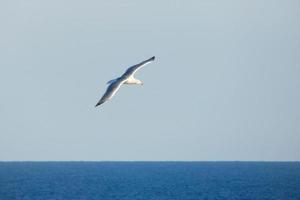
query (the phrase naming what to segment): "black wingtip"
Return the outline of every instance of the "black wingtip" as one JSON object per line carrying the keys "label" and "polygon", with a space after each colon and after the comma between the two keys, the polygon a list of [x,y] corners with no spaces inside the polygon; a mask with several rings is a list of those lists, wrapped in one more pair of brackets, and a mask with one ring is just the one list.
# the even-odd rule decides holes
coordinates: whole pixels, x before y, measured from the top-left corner
{"label": "black wingtip", "polygon": [[154,60],[155,60],[155,56],[154,56],[149,59]]}
{"label": "black wingtip", "polygon": [[102,104],[102,102],[101,104],[100,102],[96,104],[95,107],[96,107]]}

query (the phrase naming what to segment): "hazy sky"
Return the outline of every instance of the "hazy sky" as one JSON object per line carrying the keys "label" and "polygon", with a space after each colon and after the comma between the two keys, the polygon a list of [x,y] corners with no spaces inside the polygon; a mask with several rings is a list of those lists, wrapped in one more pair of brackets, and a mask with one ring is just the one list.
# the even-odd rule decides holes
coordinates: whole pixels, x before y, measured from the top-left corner
{"label": "hazy sky", "polygon": [[[90,0],[86,1],[62,0],[41,1],[37,0],[2,0],[0,7],[0,160],[300,160],[300,0],[275,0],[271,1],[257,0],[240,1],[204,0],[151,1],[129,0]],[[156,56],[156,61],[139,71],[137,77],[143,80],[145,86],[123,86],[112,101],[106,103],[99,107],[94,107],[106,89],[106,82],[121,75],[128,67],[152,56]]]}

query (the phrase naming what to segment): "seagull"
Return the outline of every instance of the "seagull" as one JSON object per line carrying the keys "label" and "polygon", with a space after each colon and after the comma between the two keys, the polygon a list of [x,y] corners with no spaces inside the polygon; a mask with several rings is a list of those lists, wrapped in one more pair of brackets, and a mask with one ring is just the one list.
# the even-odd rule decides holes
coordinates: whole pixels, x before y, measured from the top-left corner
{"label": "seagull", "polygon": [[152,57],[138,64],[134,65],[131,67],[129,67],[121,77],[108,81],[107,84],[109,84],[109,85],[106,91],[102,97],[99,101],[95,106],[96,107],[111,99],[113,99],[112,98],[123,84],[130,84],[130,85],[134,84],[139,85],[143,85],[142,81],[139,80],[134,77],[134,74],[141,68],[147,64],[148,64],[154,61],[155,60],[155,56]]}

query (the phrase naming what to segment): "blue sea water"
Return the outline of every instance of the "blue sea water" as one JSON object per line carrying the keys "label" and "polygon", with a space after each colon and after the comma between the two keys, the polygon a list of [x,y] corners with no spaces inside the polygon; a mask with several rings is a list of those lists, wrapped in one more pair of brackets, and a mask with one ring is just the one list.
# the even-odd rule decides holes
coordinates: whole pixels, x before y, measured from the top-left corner
{"label": "blue sea water", "polygon": [[0,200],[113,200],[135,200],[133,199],[142,200],[212,200],[225,199],[232,200],[236,199],[249,200],[300,200],[300,162],[0,162]]}

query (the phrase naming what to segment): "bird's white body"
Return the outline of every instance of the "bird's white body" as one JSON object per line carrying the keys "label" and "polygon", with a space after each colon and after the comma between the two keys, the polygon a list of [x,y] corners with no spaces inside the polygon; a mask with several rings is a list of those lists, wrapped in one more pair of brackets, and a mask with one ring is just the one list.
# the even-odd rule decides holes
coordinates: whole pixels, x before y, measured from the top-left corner
{"label": "bird's white body", "polygon": [[134,78],[134,76],[131,76],[127,79],[126,80],[124,83],[125,84],[131,84],[142,85],[143,84],[142,81],[141,81],[138,79]]}

